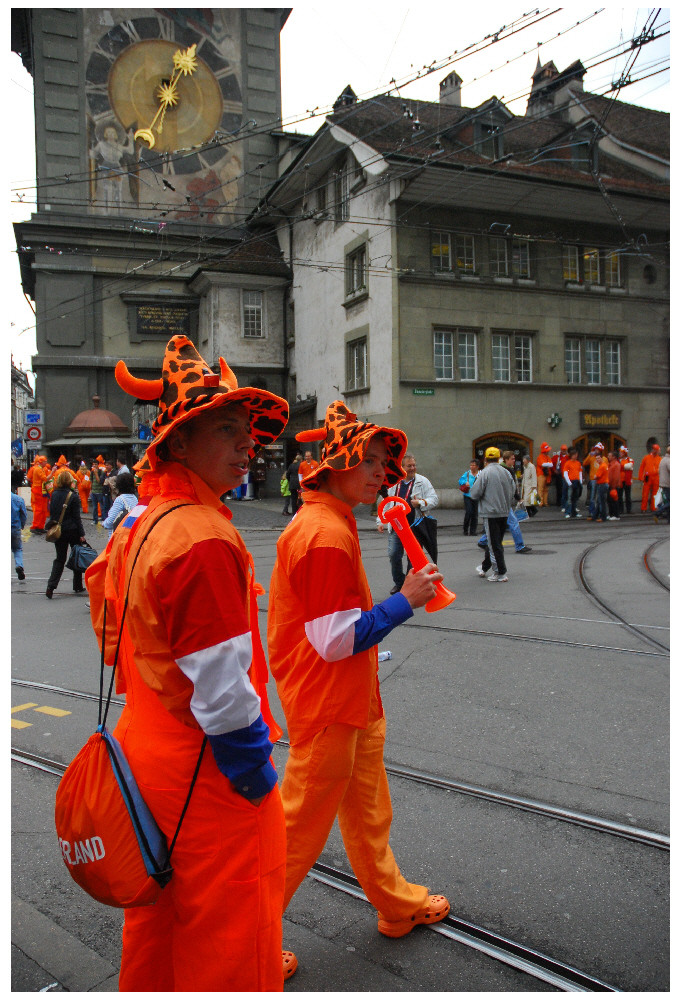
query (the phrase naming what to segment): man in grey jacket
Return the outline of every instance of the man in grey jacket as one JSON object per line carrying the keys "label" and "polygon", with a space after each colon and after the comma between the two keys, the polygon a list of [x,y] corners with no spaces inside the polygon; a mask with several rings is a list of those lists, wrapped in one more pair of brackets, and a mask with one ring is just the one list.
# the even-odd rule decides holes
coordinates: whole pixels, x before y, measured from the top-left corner
{"label": "man in grey jacket", "polygon": [[[476,568],[479,575],[487,578],[489,582],[508,582],[502,543],[507,524],[508,513],[514,496],[515,489],[511,473],[498,462],[502,454],[497,447],[488,447],[485,452],[485,467],[478,476],[470,491],[470,498],[478,500],[479,512],[483,519],[485,534],[487,541],[483,563]],[[486,577],[491,567],[493,573]]]}

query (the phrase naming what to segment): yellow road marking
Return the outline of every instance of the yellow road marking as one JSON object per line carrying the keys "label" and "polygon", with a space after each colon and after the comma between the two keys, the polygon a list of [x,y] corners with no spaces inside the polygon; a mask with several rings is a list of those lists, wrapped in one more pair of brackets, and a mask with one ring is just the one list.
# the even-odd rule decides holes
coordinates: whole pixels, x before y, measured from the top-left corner
{"label": "yellow road marking", "polygon": [[13,728],[22,729],[28,727],[32,725],[32,723],[25,722],[21,720],[15,719],[11,719],[11,727]]}
{"label": "yellow road marking", "polygon": [[38,703],[27,703],[14,707],[11,710],[12,714],[21,711],[26,710],[32,708],[36,708]]}
{"label": "yellow road marking", "polygon": [[71,712],[45,706],[46,707],[39,707],[35,708],[35,711],[48,715],[57,717],[61,717],[66,716],[71,714]]}

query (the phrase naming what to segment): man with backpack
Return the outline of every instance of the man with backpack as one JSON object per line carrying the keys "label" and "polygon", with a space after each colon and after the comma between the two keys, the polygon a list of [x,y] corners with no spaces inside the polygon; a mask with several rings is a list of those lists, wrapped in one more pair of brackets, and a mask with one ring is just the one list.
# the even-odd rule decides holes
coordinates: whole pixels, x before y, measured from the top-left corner
{"label": "man with backpack", "polygon": [[[253,562],[220,497],[240,484],[256,449],[274,442],[286,425],[289,407],[284,400],[260,388],[241,387],[223,359],[215,375],[187,337],[175,336],[167,344],[161,379],[150,381],[134,377],[120,361],[115,371],[119,385],[135,398],[160,402],[151,443],[135,470],[141,475],[140,498],[87,572],[92,621],[107,664],[113,665],[123,608],[127,608],[116,669],[117,692],[126,692],[126,705],[114,732],[150,811],[170,844],[196,771],[196,779],[172,856],[173,876],[154,905],[125,909],[120,992],[263,992],[283,990],[281,941],[285,859],[284,818],[270,750],[281,733],[270,713],[266,695],[267,668],[260,640]],[[198,758],[206,734],[207,744],[202,759]]]}

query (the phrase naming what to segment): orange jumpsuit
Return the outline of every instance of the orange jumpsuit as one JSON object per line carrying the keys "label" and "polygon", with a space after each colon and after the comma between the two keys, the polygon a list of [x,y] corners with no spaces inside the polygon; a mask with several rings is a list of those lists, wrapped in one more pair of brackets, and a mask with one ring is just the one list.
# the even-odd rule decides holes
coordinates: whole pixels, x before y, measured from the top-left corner
{"label": "orange jumpsuit", "polygon": [[[266,668],[259,639],[252,562],[240,536],[230,524],[231,514],[200,478],[176,463],[164,463],[150,477],[151,491],[129,514],[86,575],[94,627],[100,642],[105,592],[107,597],[106,662],[112,662],[128,577],[135,553],[141,551],[133,574],[117,674],[117,692],[126,691],[126,705],[115,731],[149,808],[170,842],[189,788],[204,732],[210,740],[172,858],[174,875],[155,905],[125,910],[120,992],[280,992],[283,988],[281,949],[285,854],[284,818],[267,736]],[[140,543],[157,516],[177,504],[188,504],[159,521],[141,550]],[[259,807],[248,799],[266,795]],[[272,721],[272,739],[281,734]]]}
{"label": "orange jumpsuit", "polygon": [[662,456],[658,453],[649,453],[644,456],[641,462],[639,470],[638,479],[643,482],[641,511],[645,512],[650,505],[650,510],[654,511],[655,507],[655,503],[654,499],[659,487],[659,466]]}
{"label": "orange jumpsuit", "polygon": [[[370,902],[387,921],[406,919],[429,900],[427,887],[408,883],[401,874],[389,845],[392,808],[383,759],[385,720],[379,690],[376,646],[355,654],[346,628],[374,606],[362,563],[355,519],[350,506],[324,491],[305,491],[303,506],[279,539],[271,583],[268,618],[268,642],[270,665],[286,718],[291,746],[281,791],[286,819],[287,841],[285,907],[322,850],[337,815],[349,861]],[[317,647],[329,650],[323,657]]]}
{"label": "orange jumpsuit", "polygon": [[548,491],[553,468],[553,464],[548,451],[541,452],[536,461],[537,477],[537,488],[540,499],[543,506],[548,506]]}
{"label": "orange jumpsuit", "polygon": [[91,486],[90,474],[88,470],[82,470],[82,469],[75,473],[78,486],[78,490],[81,502],[82,512],[87,514],[89,511],[88,502]]}
{"label": "orange jumpsuit", "polygon": [[48,495],[45,486],[45,482],[51,475],[50,469],[43,464],[39,464],[34,467],[31,479],[31,504],[33,515],[31,529],[44,529],[46,520],[48,515]]}

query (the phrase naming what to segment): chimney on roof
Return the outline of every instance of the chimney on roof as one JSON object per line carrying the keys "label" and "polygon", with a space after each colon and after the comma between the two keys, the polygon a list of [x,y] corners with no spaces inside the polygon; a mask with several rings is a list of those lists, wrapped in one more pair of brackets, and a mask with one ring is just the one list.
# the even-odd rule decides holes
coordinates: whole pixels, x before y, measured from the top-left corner
{"label": "chimney on roof", "polygon": [[357,96],[349,84],[348,84],[344,90],[334,102],[333,107],[334,112],[338,112],[344,108],[353,105],[357,102]]}
{"label": "chimney on roof", "polygon": [[461,91],[462,79],[453,69],[449,75],[440,82],[439,89],[439,102],[444,105],[461,107]]}

